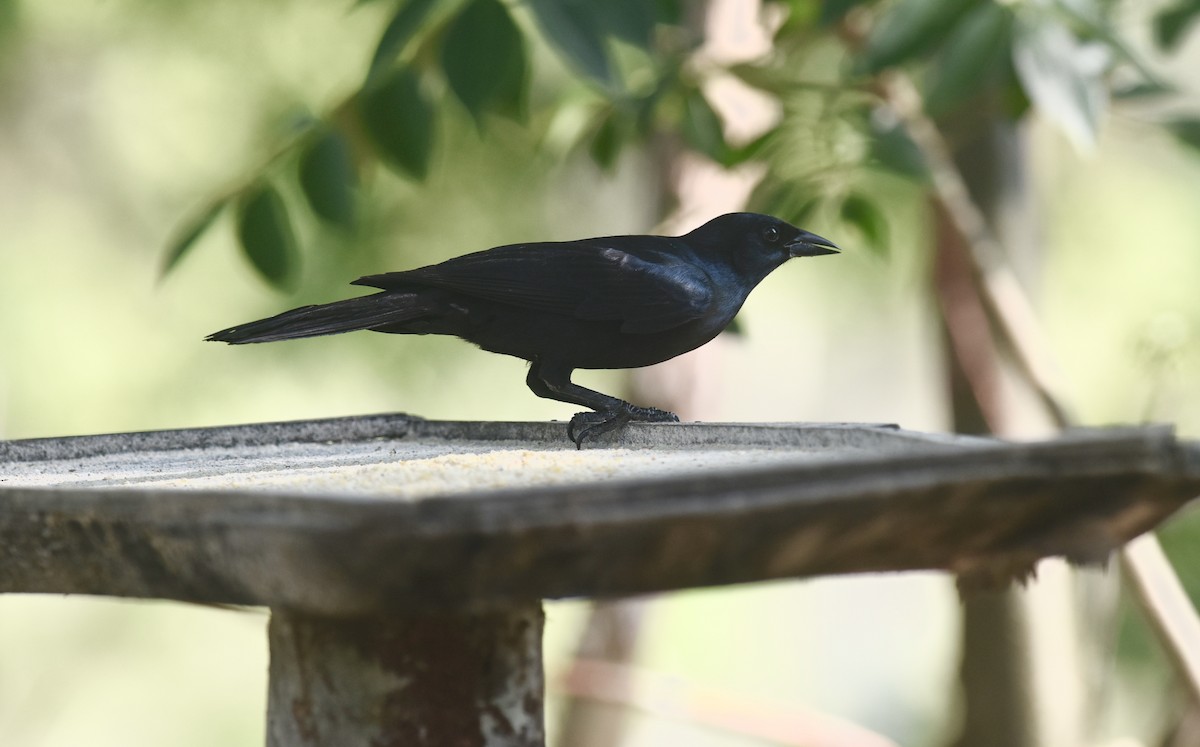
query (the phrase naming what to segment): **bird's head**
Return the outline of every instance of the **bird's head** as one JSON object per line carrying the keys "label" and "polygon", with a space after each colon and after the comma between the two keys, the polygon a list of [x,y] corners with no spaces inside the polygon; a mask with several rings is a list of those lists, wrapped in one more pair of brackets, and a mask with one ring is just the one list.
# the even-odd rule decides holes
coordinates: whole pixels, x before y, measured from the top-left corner
{"label": "bird's head", "polygon": [[695,238],[697,242],[727,257],[732,266],[760,280],[788,259],[840,253],[838,248],[831,241],[796,227],[775,217],[752,213],[731,213],[715,218],[689,234],[689,238]]}

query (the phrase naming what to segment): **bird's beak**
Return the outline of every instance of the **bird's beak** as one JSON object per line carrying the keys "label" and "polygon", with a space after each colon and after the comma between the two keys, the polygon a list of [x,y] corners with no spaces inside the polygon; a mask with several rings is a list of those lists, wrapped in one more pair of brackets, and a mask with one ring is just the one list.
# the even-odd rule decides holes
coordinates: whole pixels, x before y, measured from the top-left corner
{"label": "bird's beak", "polygon": [[790,257],[809,257],[840,253],[837,246],[830,241],[814,234],[804,231],[800,231],[799,235],[784,247],[788,249]]}

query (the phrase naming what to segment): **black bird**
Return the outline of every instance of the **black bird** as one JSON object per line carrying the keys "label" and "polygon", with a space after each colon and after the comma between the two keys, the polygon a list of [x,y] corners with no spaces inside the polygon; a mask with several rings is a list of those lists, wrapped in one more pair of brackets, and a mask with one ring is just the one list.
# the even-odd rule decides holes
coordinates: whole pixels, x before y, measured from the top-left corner
{"label": "black bird", "polygon": [[387,333],[455,335],[488,351],[523,358],[531,363],[526,385],[537,395],[593,409],[573,416],[567,435],[578,448],[588,436],[614,430],[631,421],[678,422],[674,413],[641,407],[572,383],[573,369],[612,369],[641,367],[665,361],[709,342],[731,322],[757,283],[790,258],[838,253],[834,243],[769,216],[750,213],[725,214],[680,237],[637,235],[499,246],[422,268],[359,278],[353,284],[382,289],[378,293],[320,305],[306,306],[213,333],[206,340],[243,344],[325,335],[364,329]]}

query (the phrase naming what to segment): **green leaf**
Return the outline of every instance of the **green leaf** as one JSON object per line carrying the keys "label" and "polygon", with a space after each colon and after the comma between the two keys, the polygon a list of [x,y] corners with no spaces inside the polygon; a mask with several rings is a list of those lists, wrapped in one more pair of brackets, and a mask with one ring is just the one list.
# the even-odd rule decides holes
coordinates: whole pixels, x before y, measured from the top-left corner
{"label": "green leaf", "polygon": [[818,25],[822,27],[828,27],[836,24],[841,21],[846,14],[858,6],[864,4],[864,0],[822,0],[817,21]]}
{"label": "green leaf", "polygon": [[452,22],[443,42],[441,54],[442,65],[450,88],[477,122],[481,123],[484,110],[498,108],[517,116],[523,115],[528,78],[528,67],[523,37],[504,6],[497,0],[473,0]]}
{"label": "green leaf", "polygon": [[1155,42],[1162,51],[1176,51],[1200,13],[1200,0],[1179,0],[1175,4],[1163,9],[1155,16],[1153,24]]}
{"label": "green leaf", "polygon": [[1178,93],[1179,89],[1172,85],[1159,81],[1138,81],[1133,83],[1118,86],[1112,90],[1112,98],[1120,100],[1135,100],[1148,99]]}
{"label": "green leaf", "polygon": [[657,0],[653,3],[656,9],[657,22],[661,24],[672,26],[681,26],[685,21],[685,0]]}
{"label": "green leaf", "polygon": [[590,6],[598,24],[604,32],[646,50],[650,49],[655,24],[664,13],[652,2],[645,0],[602,0],[598,2],[593,1]]}
{"label": "green leaf", "polygon": [[745,325],[742,323],[740,314],[735,316],[723,331],[723,333],[739,338],[745,338]]}
{"label": "green leaf", "polygon": [[948,112],[972,98],[994,82],[998,73],[1003,72],[1012,42],[1013,14],[1005,7],[990,1],[973,10],[955,26],[935,62],[931,72],[925,98],[925,108],[932,114],[936,115]]}
{"label": "green leaf", "polygon": [[197,241],[208,229],[227,205],[227,200],[222,198],[209,205],[200,213],[184,223],[182,228],[177,231],[170,243],[161,270],[161,275],[164,276],[172,270]]}
{"label": "green leaf", "polygon": [[1033,106],[1016,72],[1014,62],[1010,58],[1004,77],[1004,81],[1001,85],[999,103],[1002,114],[1010,120],[1014,122],[1021,119],[1027,115]]}
{"label": "green leaf", "polygon": [[751,87],[776,94],[778,94],[787,88],[787,82],[776,68],[762,66],[750,63],[741,63],[729,67],[726,71],[734,75],[742,82]]}
{"label": "green leaf", "polygon": [[659,124],[661,104],[665,98],[679,87],[678,78],[672,74],[662,76],[653,89],[646,95],[637,97],[631,100],[623,99],[619,102],[625,110],[631,110],[631,117],[633,129],[640,138],[649,138],[661,129]]}
{"label": "green leaf", "polygon": [[269,283],[278,288],[285,289],[291,284],[298,259],[295,239],[284,202],[275,188],[266,182],[254,185],[242,194],[238,207],[238,236],[245,255],[261,276]]}
{"label": "green leaf", "polygon": [[1196,151],[1200,151],[1200,118],[1194,117],[1183,117],[1166,122],[1166,129],[1182,144]]}
{"label": "green leaf", "polygon": [[919,149],[902,126],[897,122],[885,122],[872,117],[870,124],[871,140],[867,162],[871,166],[879,168],[918,183],[927,183],[930,177],[927,165]]}
{"label": "green leaf", "polygon": [[1112,4],[1107,0],[1058,0],[1051,10],[1072,30],[1077,38],[1099,44],[1110,58],[1109,69],[1118,61],[1126,65],[1144,79],[1165,86],[1169,84],[1158,76],[1157,72],[1143,60],[1139,49],[1126,41],[1113,25],[1112,14],[1104,12],[1104,6]]}
{"label": "green leaf", "polygon": [[611,172],[615,166],[624,139],[618,113],[610,111],[602,120],[596,130],[589,145],[589,152],[594,162],[604,170]]}
{"label": "green leaf", "polygon": [[573,69],[599,83],[611,93],[621,90],[621,80],[608,44],[608,37],[614,37],[652,54],[657,24],[678,25],[683,17],[682,4],[677,0],[528,0],[526,4],[547,41],[567,62]]}
{"label": "green leaf", "polygon": [[373,55],[367,78],[368,83],[378,79],[393,63],[400,55],[419,29],[433,7],[437,4],[438,0],[406,0],[401,5],[385,29]]}
{"label": "green leaf", "polygon": [[746,144],[734,148],[730,148],[721,164],[727,167],[735,166],[759,158],[770,146],[779,135],[780,130],[778,124],[775,127],[765,132]]}
{"label": "green leaf", "polygon": [[807,192],[798,190],[792,190],[791,203],[782,205],[773,214],[798,227],[808,222],[820,209],[825,201],[821,196],[804,196]]}
{"label": "green leaf", "polygon": [[356,217],[356,195],[357,177],[350,145],[343,134],[330,129],[321,135],[305,149],[300,158],[299,167],[299,179],[302,190],[313,212],[324,221],[344,229],[353,229]]}
{"label": "green leaf", "polygon": [[886,217],[878,205],[860,194],[852,193],[842,202],[839,213],[842,220],[858,229],[866,241],[868,246],[880,255],[886,254],[887,248],[888,225]]}
{"label": "green leaf", "polygon": [[1107,109],[1108,98],[1105,74],[1110,59],[1103,45],[1080,42],[1061,21],[1047,15],[1022,15],[1017,18],[1013,56],[1015,70],[1024,90],[1039,113],[1058,126],[1079,149],[1089,150],[1094,146],[1101,121]]}
{"label": "green leaf", "polygon": [[693,149],[718,163],[724,163],[729,150],[725,140],[723,128],[720,118],[699,89],[692,89],[685,95],[683,120],[681,126],[683,140]]}
{"label": "green leaf", "polygon": [[979,0],[898,0],[873,28],[868,38],[860,65],[869,73],[876,73],[886,68],[901,64],[937,45],[944,37],[947,31],[968,11],[978,4]]}
{"label": "green leaf", "polygon": [[596,19],[592,3],[587,0],[528,0],[528,6],[548,42],[578,71],[592,78],[610,90],[617,90],[618,84],[602,28]]}
{"label": "green leaf", "polygon": [[817,213],[824,200],[820,195],[814,194],[812,184],[766,178],[753,191],[748,201],[748,210],[774,216],[802,228],[806,221]]}
{"label": "green leaf", "polygon": [[428,171],[434,136],[434,108],[422,90],[418,76],[409,68],[399,68],[391,73],[373,88],[364,90],[360,108],[365,128],[384,159],[397,170],[417,179],[425,178]]}

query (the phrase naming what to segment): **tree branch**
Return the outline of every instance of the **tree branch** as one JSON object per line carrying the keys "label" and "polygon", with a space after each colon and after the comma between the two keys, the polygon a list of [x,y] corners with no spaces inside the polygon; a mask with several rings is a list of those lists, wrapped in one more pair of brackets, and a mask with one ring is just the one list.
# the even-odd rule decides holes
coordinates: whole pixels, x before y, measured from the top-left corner
{"label": "tree branch", "polygon": [[[909,78],[898,72],[887,72],[878,79],[884,101],[893,109],[924,158],[931,177],[933,197],[962,238],[979,283],[980,293],[995,322],[1000,339],[1008,345],[1019,368],[1059,428],[1067,428],[1076,422],[1065,402],[1065,388],[1051,348],[1040,329],[1032,305],[1020,285],[1004,251],[971,198],[951,156],[950,150],[938,127],[923,111],[920,95]],[[1154,534],[1147,533],[1121,550],[1121,567],[1138,603],[1177,672],[1195,698],[1200,702],[1200,620]]]}

